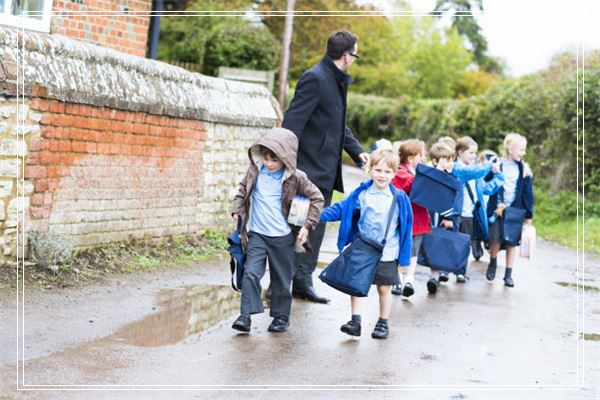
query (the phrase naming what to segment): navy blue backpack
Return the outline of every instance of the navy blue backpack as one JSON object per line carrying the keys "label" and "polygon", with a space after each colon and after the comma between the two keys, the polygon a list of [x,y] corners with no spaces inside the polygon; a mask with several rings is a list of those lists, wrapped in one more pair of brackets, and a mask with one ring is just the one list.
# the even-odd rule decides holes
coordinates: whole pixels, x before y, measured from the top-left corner
{"label": "navy blue backpack", "polygon": [[230,264],[231,274],[231,282],[232,288],[236,291],[242,291],[242,280],[243,276],[245,259],[246,257],[243,251],[241,243],[241,238],[240,236],[242,219],[238,216],[237,229],[227,239],[229,245],[228,250],[231,256]]}
{"label": "navy blue backpack", "polygon": [[372,284],[380,260],[382,255],[392,218],[394,214],[394,210],[397,209],[398,190],[394,190],[394,195],[390,209],[388,213],[388,219],[383,241],[378,242],[362,236],[360,233],[356,234],[351,244],[322,271],[319,277],[323,282],[336,289],[344,293],[357,297],[366,297]]}
{"label": "navy blue backpack", "polygon": [[419,164],[416,169],[415,177],[410,194],[410,200],[419,205],[426,208],[431,212],[436,212],[443,216],[447,216],[453,214],[459,214],[462,207],[463,190],[461,182],[451,174],[423,164]]}

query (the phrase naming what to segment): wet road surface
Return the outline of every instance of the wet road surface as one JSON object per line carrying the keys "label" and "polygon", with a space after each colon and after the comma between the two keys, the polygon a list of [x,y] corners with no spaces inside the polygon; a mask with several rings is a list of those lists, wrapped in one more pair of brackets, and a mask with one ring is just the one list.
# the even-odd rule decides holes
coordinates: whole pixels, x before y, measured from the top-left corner
{"label": "wet road surface", "polygon": [[[598,398],[600,374],[600,341],[582,339],[600,333],[600,263],[597,258],[585,259],[575,251],[540,240],[534,260],[517,259],[514,276],[515,289],[502,286],[503,258],[499,258],[498,278],[491,284],[484,279],[487,253],[480,262],[472,261],[469,267],[470,282],[458,285],[453,278],[439,289],[436,295],[427,295],[425,284],[428,276],[424,268],[418,272],[415,296],[405,299],[395,296],[390,319],[390,338],[376,341],[369,336],[377,319],[377,297],[373,290],[366,300],[362,336],[354,339],[340,332],[338,327],[350,317],[349,298],[317,281],[317,290],[333,300],[329,306],[294,300],[289,332],[281,334],[267,333],[268,314],[254,316],[251,335],[239,334],[229,327],[239,311],[239,295],[229,288],[227,259],[203,264],[196,269],[167,270],[156,274],[119,277],[105,285],[52,292],[25,293],[24,303],[19,305],[25,317],[18,322],[21,339],[17,340],[17,313],[16,294],[4,294],[0,299],[0,322],[1,332],[0,399],[109,399],[332,398],[501,399],[505,398],[558,399]],[[17,367],[22,381],[17,392]]]}

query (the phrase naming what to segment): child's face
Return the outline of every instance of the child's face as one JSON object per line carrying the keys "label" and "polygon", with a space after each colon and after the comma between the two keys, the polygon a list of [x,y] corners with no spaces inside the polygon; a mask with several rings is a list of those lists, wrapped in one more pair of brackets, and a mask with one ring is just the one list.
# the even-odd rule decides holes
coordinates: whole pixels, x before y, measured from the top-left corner
{"label": "child's face", "polygon": [[469,148],[459,153],[459,160],[463,163],[467,165],[472,163],[476,161],[477,155],[477,146],[470,146]]}
{"label": "child's face", "polygon": [[424,161],[424,154],[422,153],[420,153],[413,156],[409,156],[408,159],[408,165],[413,168],[416,168],[416,166]]}
{"label": "child's face", "polygon": [[275,172],[282,168],[283,167],[283,163],[279,158],[275,157],[272,158],[271,156],[267,154],[262,156],[262,160],[263,164],[267,169],[270,172]]}
{"label": "child's face", "polygon": [[387,164],[383,159],[377,164],[373,166],[370,170],[370,174],[374,182],[374,185],[379,189],[384,189],[388,187],[394,177],[395,173]]}
{"label": "child's face", "polygon": [[437,163],[436,168],[442,170],[443,170],[449,173],[452,171],[454,164],[454,160],[451,158],[440,158]]}
{"label": "child's face", "polygon": [[510,145],[508,149],[508,153],[509,159],[513,160],[518,162],[522,160],[526,153],[526,146],[522,144],[518,143],[514,143]]}

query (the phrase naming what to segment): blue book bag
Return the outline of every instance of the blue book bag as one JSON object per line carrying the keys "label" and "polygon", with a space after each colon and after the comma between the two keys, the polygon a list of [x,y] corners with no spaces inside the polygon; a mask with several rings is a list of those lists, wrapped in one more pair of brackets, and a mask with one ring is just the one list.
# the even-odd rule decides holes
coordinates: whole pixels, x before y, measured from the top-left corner
{"label": "blue book bag", "polygon": [[461,181],[450,174],[423,164],[419,164],[416,169],[415,177],[410,196],[410,200],[419,205],[428,209],[429,211],[438,213],[443,216],[456,215],[462,211],[463,191]]}
{"label": "blue book bag", "polygon": [[231,282],[232,288],[236,291],[242,291],[242,281],[244,270],[244,265],[246,256],[243,251],[241,243],[241,235],[240,237],[242,219],[238,216],[237,229],[227,239],[229,245],[227,249],[231,257],[230,261],[231,277]]}

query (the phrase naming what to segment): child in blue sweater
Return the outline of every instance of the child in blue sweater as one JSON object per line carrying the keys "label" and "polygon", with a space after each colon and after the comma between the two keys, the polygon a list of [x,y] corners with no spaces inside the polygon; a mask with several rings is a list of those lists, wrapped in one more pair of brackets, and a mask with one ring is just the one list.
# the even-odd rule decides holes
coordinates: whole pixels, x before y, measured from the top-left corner
{"label": "child in blue sweater", "polygon": [[[352,241],[358,232],[364,237],[381,242],[385,233],[390,208],[397,190],[390,183],[395,174],[398,166],[398,156],[391,150],[375,150],[371,155],[368,166],[372,179],[364,182],[345,199],[323,210],[320,221],[341,221],[338,236],[337,246],[340,252]],[[389,333],[388,320],[392,303],[391,286],[399,284],[398,266],[410,266],[412,223],[412,212],[410,202],[405,192],[398,189],[397,206],[392,218],[381,260],[373,282],[378,288],[380,316],[371,336],[378,339],[388,338]],[[361,321],[362,299],[351,295],[352,316],[350,321],[341,326],[341,331],[353,336],[361,336]]]}
{"label": "child in blue sweater", "polygon": [[526,151],[527,139],[522,135],[515,133],[508,133],[503,142],[504,155],[501,161],[501,169],[504,176],[504,183],[497,192],[490,196],[487,207],[487,213],[490,223],[489,229],[490,261],[486,273],[487,281],[493,281],[496,274],[498,252],[503,248],[506,250],[506,257],[504,281],[504,285],[508,287],[514,287],[514,281],[512,276],[515,254],[516,243],[506,244],[503,234],[503,219],[505,207],[513,207],[525,210],[525,224],[531,224],[534,212],[534,202],[531,170],[523,161]]}

